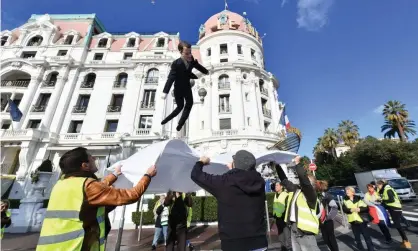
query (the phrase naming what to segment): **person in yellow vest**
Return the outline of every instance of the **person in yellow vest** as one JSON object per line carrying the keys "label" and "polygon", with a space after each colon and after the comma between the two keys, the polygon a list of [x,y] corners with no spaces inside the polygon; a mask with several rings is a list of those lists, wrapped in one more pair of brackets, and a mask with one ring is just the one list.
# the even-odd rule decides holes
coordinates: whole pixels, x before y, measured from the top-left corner
{"label": "person in yellow vest", "polygon": [[136,202],[143,194],[151,182],[151,178],[156,175],[156,166],[150,167],[144,177],[140,180],[136,186],[130,189],[118,189],[111,186],[116,180],[121,173],[121,167],[117,167],[114,173],[107,176],[103,181],[99,181],[95,175],[98,170],[95,162],[95,158],[89,154],[85,148],[79,147],[65,153],[60,159],[59,164],[61,170],[63,174],[59,180],[52,189],[47,209],[45,215],[36,251],[104,251],[105,235],[105,206],[117,206],[129,204]]}
{"label": "person in yellow vest", "polygon": [[368,214],[368,207],[359,196],[355,195],[355,191],[354,187],[349,186],[345,188],[346,194],[343,200],[343,212],[347,215],[347,219],[351,226],[356,243],[359,250],[364,250],[361,240],[361,234],[364,238],[367,246],[368,251],[374,251],[374,247],[370,236],[368,227],[365,221],[365,217],[363,217],[364,213]]}
{"label": "person in yellow vest", "polygon": [[297,185],[288,180],[286,175],[280,165],[275,165],[276,170],[282,185],[289,192],[285,214],[285,222],[290,225],[291,238],[293,251],[319,251],[315,236],[319,233],[319,220],[317,215],[320,211],[316,189],[316,180],[313,176],[308,176],[302,163],[300,163],[301,157],[297,156],[291,162],[296,165],[288,167],[294,169],[298,175],[300,186]]}
{"label": "person in yellow vest", "polygon": [[[155,224],[154,237],[151,248],[152,250],[156,250],[159,238],[160,238],[161,234],[163,234],[165,243],[167,241],[168,215],[168,208],[164,208],[164,202],[166,195],[164,194],[159,196],[160,197],[155,204],[153,212],[154,214]],[[162,218],[164,214],[164,223],[162,219]]]}
{"label": "person in yellow vest", "polygon": [[9,210],[8,211],[9,207],[10,204],[8,200],[2,200],[1,203],[1,228],[0,239],[3,239],[4,233],[6,228],[10,226],[12,222],[11,219],[11,214]]}
{"label": "person in yellow vest", "polygon": [[275,220],[278,233],[279,237],[279,241],[282,251],[288,251],[292,249],[291,239],[290,234],[290,230],[286,223],[284,219],[287,199],[288,195],[287,191],[283,188],[280,182],[276,182],[274,189],[275,191],[273,203],[273,215]]}
{"label": "person in yellow vest", "polygon": [[389,213],[391,217],[393,222],[393,226],[397,229],[399,233],[402,238],[403,242],[401,246],[404,248],[412,249],[411,244],[408,239],[405,232],[402,228],[401,223],[403,215],[402,212],[402,207],[401,202],[395,190],[388,184],[387,184],[385,180],[379,180],[376,184],[379,189],[379,193],[381,197],[381,201],[382,205],[386,208]]}
{"label": "person in yellow vest", "polygon": [[169,191],[165,199],[164,204],[165,207],[169,207],[168,226],[168,230],[166,246],[166,251],[173,251],[177,240],[177,250],[182,251],[186,251],[187,232],[188,224],[188,214],[189,210],[192,206],[192,200],[190,194],[187,194],[179,192],[175,192]]}

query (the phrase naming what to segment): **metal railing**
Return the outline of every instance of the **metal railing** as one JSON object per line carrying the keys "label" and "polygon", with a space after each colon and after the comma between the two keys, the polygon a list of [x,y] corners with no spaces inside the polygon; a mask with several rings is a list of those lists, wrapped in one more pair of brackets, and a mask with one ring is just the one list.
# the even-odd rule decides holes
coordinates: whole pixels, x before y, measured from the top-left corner
{"label": "metal railing", "polygon": [[232,111],[232,107],[229,105],[220,105],[219,108],[219,113],[231,113]]}
{"label": "metal railing", "polygon": [[137,129],[136,129],[134,133],[136,137],[137,136],[146,136],[150,135],[151,129],[149,128],[139,128]]}
{"label": "metal railing", "polygon": [[155,109],[155,102],[146,102],[142,101],[141,104],[141,108],[144,109]]}
{"label": "metal railing", "polygon": [[107,111],[108,113],[121,112],[121,106],[113,105],[109,105],[107,109]]}
{"label": "metal railing", "polygon": [[238,134],[238,130],[234,129],[226,129],[224,130],[212,131],[212,136],[218,137],[227,136],[231,136],[236,135]]}
{"label": "metal railing", "polygon": [[146,77],[145,82],[146,83],[150,83],[155,84],[153,83],[158,83],[159,77]]}
{"label": "metal railing", "polygon": [[127,82],[126,81],[122,81],[116,80],[118,81],[114,81],[113,88],[118,89],[125,89],[127,84]]}
{"label": "metal railing", "polygon": [[2,80],[1,82],[1,86],[4,87],[28,87],[30,80]]}
{"label": "metal railing", "polygon": [[230,82],[225,82],[223,83],[218,83],[218,89],[230,89]]}
{"label": "metal railing", "polygon": [[33,105],[31,111],[34,112],[45,112],[47,106],[45,105]]}
{"label": "metal railing", "polygon": [[56,80],[52,80],[50,81],[46,81],[42,83],[42,87],[55,87],[57,81]]}
{"label": "metal railing", "polygon": [[270,110],[266,108],[262,108],[263,114],[265,117],[271,118],[271,110]]}
{"label": "metal railing", "polygon": [[260,86],[260,90],[261,94],[263,94],[267,96],[268,96],[268,89]]}
{"label": "metal railing", "polygon": [[27,44],[27,46],[40,46],[42,44],[42,40],[38,41],[32,41]]}
{"label": "metal railing", "polygon": [[77,105],[73,107],[72,113],[86,113],[86,112],[88,106],[83,106]]}
{"label": "metal railing", "polygon": [[80,88],[83,89],[93,89],[94,87],[95,81],[83,81],[81,84]]}

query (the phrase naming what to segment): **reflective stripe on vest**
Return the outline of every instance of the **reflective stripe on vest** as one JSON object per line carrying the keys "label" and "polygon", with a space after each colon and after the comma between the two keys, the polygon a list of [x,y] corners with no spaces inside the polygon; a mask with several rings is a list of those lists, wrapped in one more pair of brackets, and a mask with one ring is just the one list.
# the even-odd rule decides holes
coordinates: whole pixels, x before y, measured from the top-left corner
{"label": "reflective stripe on vest", "polygon": [[[0,239],[3,239],[4,234],[5,230],[6,227],[4,225],[2,228],[1,226]],[[6,217],[11,217],[11,213],[8,211],[6,211]]]}
{"label": "reflective stripe on vest", "polygon": [[296,207],[295,210],[296,214],[297,212],[296,219],[297,228],[305,232],[311,233],[317,235],[319,232],[319,220],[316,214],[316,209],[318,205],[318,201],[316,202],[315,209],[310,209],[308,205],[305,197],[301,190],[297,190],[295,195],[292,191],[289,193],[287,206],[286,208],[285,221],[289,222],[291,206],[294,203]]}
{"label": "reflective stripe on vest", "polygon": [[382,199],[383,200],[387,200],[389,199],[388,192],[390,189],[393,192],[394,196],[394,202],[385,204],[388,206],[397,208],[401,209],[402,207],[401,203],[398,196],[396,192],[391,186],[387,185],[386,185],[383,192]]}
{"label": "reflective stripe on vest", "polygon": [[282,191],[279,195],[275,194],[273,204],[273,214],[277,217],[279,218],[282,217],[283,213],[285,212],[286,204],[286,200],[288,196],[288,194],[286,191]]}
{"label": "reflective stripe on vest", "polygon": [[[349,199],[343,201],[344,205],[349,209],[357,208],[362,207],[367,207],[367,206],[361,199],[355,203]],[[359,213],[355,212],[350,213],[352,214],[347,214],[347,219],[349,223],[356,222],[363,222],[362,218],[360,217]]]}
{"label": "reflective stripe on vest", "polygon": [[[80,211],[84,201],[84,185],[86,178],[79,178],[74,177],[61,180],[58,181],[52,190],[50,198],[38,242],[37,251],[73,250],[77,251],[81,250],[85,233],[83,227],[83,223],[80,219]],[[91,251],[104,251],[105,233],[105,207],[98,207],[96,216],[97,222],[100,229],[100,234],[98,239],[90,248]]]}

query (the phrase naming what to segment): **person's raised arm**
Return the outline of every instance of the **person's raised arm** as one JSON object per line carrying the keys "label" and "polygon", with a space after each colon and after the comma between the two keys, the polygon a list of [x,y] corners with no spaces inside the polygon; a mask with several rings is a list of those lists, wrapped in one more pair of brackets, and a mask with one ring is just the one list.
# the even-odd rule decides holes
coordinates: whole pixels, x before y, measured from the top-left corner
{"label": "person's raised arm", "polygon": [[169,74],[165,85],[163,91],[163,92],[166,96],[169,92],[173,83],[174,83],[176,76],[176,72],[177,66],[176,61],[174,61],[171,66],[170,72]]}
{"label": "person's raised arm", "polygon": [[196,163],[192,170],[191,175],[191,179],[198,185],[203,189],[207,191],[211,194],[215,196],[216,196],[216,192],[221,185],[222,187],[222,176],[218,175],[212,175],[207,173],[202,170],[204,166],[209,164],[210,163],[210,159],[206,157],[201,157],[199,161],[197,162]]}
{"label": "person's raised arm", "polygon": [[108,175],[100,181],[104,184],[108,186],[114,185],[113,184],[117,179],[120,174],[121,176],[121,165],[120,165],[116,167],[114,172],[113,173]]}
{"label": "person's raised arm", "polygon": [[119,189],[109,186],[97,181],[89,178],[85,184],[85,192],[87,201],[90,205],[103,206],[118,206],[123,205],[130,204],[137,201],[144,193],[148,187],[151,181],[151,178],[156,175],[156,167],[152,165],[148,170],[144,177],[140,180],[136,186],[130,189]]}
{"label": "person's raised arm", "polygon": [[310,180],[303,165],[300,161],[301,157],[297,156],[294,160],[295,164],[296,162],[295,170],[298,176],[300,184],[301,189],[305,196],[308,204],[311,209],[315,209],[316,207],[317,198],[317,194],[315,189]]}
{"label": "person's raised arm", "polygon": [[290,181],[288,179],[282,168],[279,164],[273,163],[271,164],[274,165],[275,168],[279,178],[281,182],[281,185],[289,192],[294,192],[296,191],[298,187]]}

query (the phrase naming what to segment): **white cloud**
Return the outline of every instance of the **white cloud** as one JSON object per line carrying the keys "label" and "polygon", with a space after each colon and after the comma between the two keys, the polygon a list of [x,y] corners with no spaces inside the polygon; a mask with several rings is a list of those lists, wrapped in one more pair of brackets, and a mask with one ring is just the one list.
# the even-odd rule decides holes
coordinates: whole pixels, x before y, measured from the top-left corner
{"label": "white cloud", "polygon": [[320,29],[327,24],[328,18],[328,13],[333,3],[333,0],[298,0],[297,5],[298,10],[297,15],[297,23],[300,28],[304,28],[310,31],[316,31]]}
{"label": "white cloud", "polygon": [[372,111],[377,114],[382,114],[384,107],[384,105],[381,105],[377,107]]}
{"label": "white cloud", "polygon": [[282,9],[286,3],[287,5],[288,0],[282,0],[281,7]]}

